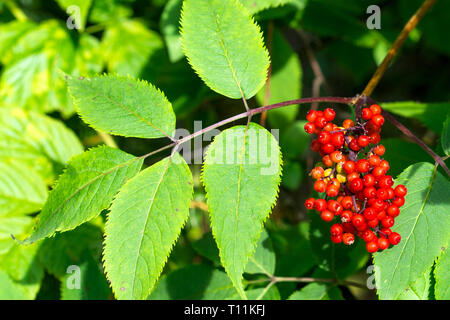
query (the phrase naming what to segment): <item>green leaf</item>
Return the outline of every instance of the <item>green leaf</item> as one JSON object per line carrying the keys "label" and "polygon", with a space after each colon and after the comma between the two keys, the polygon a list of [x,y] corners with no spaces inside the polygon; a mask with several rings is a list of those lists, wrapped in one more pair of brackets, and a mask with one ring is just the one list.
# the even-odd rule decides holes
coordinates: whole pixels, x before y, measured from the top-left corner
{"label": "green leaf", "polygon": [[[92,256],[90,252],[84,251],[82,262],[79,266],[79,274],[73,273],[75,274],[68,273],[62,281],[61,286],[61,300],[108,300],[112,295],[108,283],[102,271],[101,265]],[[78,275],[80,279],[73,279],[73,277],[77,277]]]}
{"label": "green leaf", "polygon": [[303,180],[304,170],[299,162],[294,161],[286,160],[286,164],[285,162],[283,170],[284,172],[282,182],[282,186],[292,191],[294,191],[298,189]]}
{"label": "green leaf", "polygon": [[161,278],[151,295],[146,299],[153,300],[195,300],[199,299],[204,300],[222,300],[231,296],[236,292],[231,281],[225,272],[213,268],[207,265],[189,265],[161,277]]}
{"label": "green leaf", "polygon": [[59,110],[68,115],[73,111],[73,107],[69,100],[64,81],[59,74],[59,70],[69,73],[73,71],[74,44],[67,31],[66,26],[55,20],[48,20],[32,28],[21,34],[8,49],[6,56],[10,59],[3,70],[0,81],[0,101],[3,105],[28,109],[44,112]]}
{"label": "green leaf", "polygon": [[344,300],[340,291],[336,286],[322,283],[311,283],[308,284],[300,290],[293,293],[288,299],[291,300]]}
{"label": "green leaf", "polygon": [[[30,246],[22,246],[16,243],[8,252],[0,257],[0,272],[4,272],[8,275],[10,279],[23,294],[23,299],[34,299],[39,290],[44,275],[44,271],[42,266],[37,259],[37,255],[39,247],[39,244],[34,244]],[[2,291],[6,289],[2,286]]]}
{"label": "green leaf", "polygon": [[[91,7],[92,0],[57,0],[58,4],[66,11],[66,13],[72,17],[75,17],[74,23],[79,30],[83,32],[86,22],[89,11],[90,5]],[[78,8],[74,8],[75,5]],[[80,19],[78,19],[78,13]]]}
{"label": "green leaf", "polygon": [[71,157],[83,152],[83,147],[74,133],[65,126],[62,122],[41,114],[31,111],[25,111],[21,109],[0,109],[0,161],[7,159],[11,159],[26,164],[33,163],[33,168],[44,177],[51,182],[53,176],[58,170],[60,166],[65,165]]}
{"label": "green leaf", "polygon": [[148,62],[149,64],[153,56],[164,50],[163,42],[159,34],[147,28],[144,24],[137,20],[125,20],[109,24],[101,43],[104,54],[104,58],[109,72],[113,72],[126,76],[128,75],[136,78],[140,77],[142,71]]}
{"label": "green leaf", "polygon": [[89,222],[73,230],[55,235],[54,237],[48,238],[43,241],[39,253],[39,259],[49,273],[60,279],[64,278],[67,274],[68,267],[72,265],[80,265],[86,262],[86,251],[88,251],[94,258],[99,260],[101,256],[103,238],[101,229]]}
{"label": "green leaf", "polygon": [[92,76],[99,73],[103,70],[103,51],[99,40],[95,37],[88,34],[82,34],[79,39],[78,45],[76,49],[75,56],[75,68],[72,73],[73,76]]}
{"label": "green leaf", "polygon": [[382,103],[381,106],[384,109],[395,114],[405,117],[409,117],[416,118],[420,121],[430,129],[439,134],[442,132],[443,120],[446,116],[450,114],[450,103],[445,102],[439,103],[419,103],[412,101],[403,101],[405,102],[400,102]]}
{"label": "green leaf", "polygon": [[181,36],[179,30],[179,25],[181,16],[181,12],[183,1],[181,0],[169,0],[164,8],[164,10],[161,16],[160,25],[161,33],[163,34],[167,49],[170,61],[172,62],[176,62],[183,58],[184,55],[181,44]]}
{"label": "green leaf", "polygon": [[[301,82],[302,76],[302,70],[299,58],[286,41],[281,33],[275,28],[273,35],[271,54],[272,65],[268,100],[266,96],[267,92],[267,83],[258,93],[256,97],[260,105],[267,105],[289,100],[298,99],[301,97],[301,92],[302,86]],[[298,111],[298,105],[294,105],[286,107],[270,110],[267,114],[267,119],[272,128],[282,128],[294,121]]]}
{"label": "green leaf", "polygon": [[442,247],[443,251],[436,263],[436,266],[434,271],[434,275],[436,280],[435,291],[435,296],[437,300],[450,300],[450,285],[449,287],[450,279],[450,275],[448,271],[450,270],[450,257],[448,248],[448,244],[447,247]]}
{"label": "green leaf", "polygon": [[47,188],[41,177],[32,169],[26,165],[14,161],[10,159],[0,161],[0,215],[13,213],[12,214],[30,213],[35,212],[41,209],[47,198]]}
{"label": "green leaf", "polygon": [[270,212],[276,200],[281,173],[281,154],[276,140],[267,130],[254,123],[250,123],[248,128],[244,126],[236,126],[226,130],[217,136],[208,148],[204,164],[202,178],[206,190],[213,234],[218,246],[222,263],[241,296],[245,297],[241,279],[249,258],[253,254],[264,223]]}
{"label": "green leaf", "polygon": [[240,0],[240,1],[248,11],[250,14],[254,14],[267,8],[280,6],[294,1],[292,0]]}
{"label": "green leaf", "polygon": [[257,243],[254,255],[250,258],[244,272],[252,274],[259,274],[274,275],[275,269],[275,255],[272,242],[267,232],[263,229]]}
{"label": "green leaf", "polygon": [[[245,291],[245,293],[249,300],[280,300],[280,294],[276,286],[272,285],[265,293],[265,287],[261,288],[249,289]],[[239,293],[235,292],[232,296],[226,298],[228,299],[225,300],[236,300],[240,299]]]}
{"label": "green leaf", "polygon": [[446,178],[436,171],[433,165],[429,163],[418,163],[407,168],[396,180],[396,184],[403,184],[408,188],[408,193],[405,198],[405,204],[401,209],[401,213],[396,219],[396,223],[392,230],[399,233],[402,237],[402,242],[390,249],[374,255],[375,269],[375,276],[377,280],[377,293],[381,299],[396,299],[410,284],[414,282],[428,270],[439,255],[442,247],[447,245],[449,240],[448,231],[450,227],[450,217],[446,208],[448,204],[450,184]]}
{"label": "green leaf", "polygon": [[305,132],[304,127],[307,121],[301,120],[296,121],[280,132],[280,144],[283,155],[287,158],[291,159],[295,159],[305,154],[305,152],[309,149],[310,139],[309,135]]}
{"label": "green leaf", "polygon": [[343,244],[335,244],[330,241],[330,228],[332,223],[327,223],[323,221],[318,213],[315,211],[308,214],[311,219],[310,236],[311,246],[319,267],[326,271],[328,271],[340,279],[344,279],[348,276],[361,269],[366,263],[368,259],[368,255],[363,240],[357,241],[351,246],[347,246]]}
{"label": "green leaf", "polygon": [[101,145],[71,159],[65,171],[59,179],[55,188],[50,192],[49,197],[40,215],[36,228],[31,236],[24,241],[30,243],[55,234],[57,231],[61,232],[70,230],[98,216],[102,210],[108,208],[113,198],[125,182],[139,172],[143,162],[143,158],[137,158],[120,150]]}
{"label": "green leaf", "polygon": [[182,45],[188,59],[194,69],[211,89],[230,98],[239,98],[244,97],[248,99],[254,96],[264,84],[266,80],[269,63],[268,53],[264,46],[262,35],[259,28],[248,15],[245,9],[238,0],[213,0],[206,2],[202,0],[186,0],[183,4],[181,23]]}
{"label": "green leaf", "polygon": [[170,103],[161,91],[145,81],[138,81],[124,77],[107,75],[103,76],[97,76],[90,79],[68,77],[69,90],[77,106],[77,110],[83,119],[95,129],[110,133],[129,137],[152,138],[171,136],[175,130],[175,116]]}
{"label": "green leaf", "polygon": [[397,299],[402,300],[428,300],[429,296],[430,289],[431,283],[431,270],[427,270],[421,277],[419,277],[416,281],[409,285],[409,287],[404,290],[404,292],[399,295]]}
{"label": "green leaf", "polygon": [[190,202],[193,194],[193,177],[184,159],[176,152],[172,158],[168,157],[151,166],[129,181],[121,190],[112,204],[105,230],[104,266],[116,297],[120,299],[145,299],[151,292],[166,262],[172,248],[188,218]]}
{"label": "green leaf", "polygon": [[446,121],[444,122],[443,129],[441,136],[441,142],[443,150],[447,156],[450,155],[450,117],[448,114]]}
{"label": "green leaf", "polygon": [[32,224],[33,220],[31,217],[24,215],[18,215],[12,214],[8,215],[2,214],[0,216],[0,255],[7,253],[16,243],[11,236],[11,233],[17,237],[27,232]]}

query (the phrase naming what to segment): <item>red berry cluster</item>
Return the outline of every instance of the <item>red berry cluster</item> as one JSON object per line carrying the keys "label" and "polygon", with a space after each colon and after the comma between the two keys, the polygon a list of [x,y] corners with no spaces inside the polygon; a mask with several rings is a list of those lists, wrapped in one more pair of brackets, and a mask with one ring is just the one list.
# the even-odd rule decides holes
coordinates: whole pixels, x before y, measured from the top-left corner
{"label": "red berry cluster", "polygon": [[310,175],[315,179],[314,188],[318,193],[326,193],[325,199],[308,198],[304,204],[308,210],[316,209],[324,221],[331,222],[337,217],[339,221],[331,226],[331,240],[335,243],[353,244],[356,236],[363,239],[366,243],[366,250],[371,253],[386,249],[391,245],[397,245],[402,238],[399,234],[390,230],[400,212],[400,207],[404,205],[407,188],[403,185],[398,185],[393,189],[394,182],[391,176],[387,174],[390,163],[382,158],[386,148],[380,144],[380,133],[384,120],[380,106],[375,104],[361,110],[360,118],[356,124],[350,119],[346,119],[340,127],[332,123],[335,117],[335,111],[330,108],[320,111],[310,110],[307,115],[308,122],[304,128],[307,133],[316,134],[317,138],[312,141],[311,149],[319,153],[323,161],[312,170]]}

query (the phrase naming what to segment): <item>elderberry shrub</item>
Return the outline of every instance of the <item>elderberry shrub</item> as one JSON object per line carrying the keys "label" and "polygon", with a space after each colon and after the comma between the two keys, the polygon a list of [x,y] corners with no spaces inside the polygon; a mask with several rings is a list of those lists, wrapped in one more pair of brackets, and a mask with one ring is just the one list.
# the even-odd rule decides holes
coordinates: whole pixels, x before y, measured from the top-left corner
{"label": "elderberry shrub", "polygon": [[314,188],[318,193],[325,193],[325,199],[308,198],[305,202],[305,207],[310,210],[316,209],[324,221],[329,222],[335,221],[330,230],[331,242],[353,245],[356,236],[366,241],[366,250],[371,253],[386,249],[401,242],[401,235],[391,230],[396,218],[400,213],[400,207],[404,205],[407,188],[403,185],[398,185],[393,189],[394,182],[392,177],[387,174],[390,163],[382,158],[386,148],[380,144],[380,132],[385,119],[381,114],[382,108],[375,104],[367,108],[363,108],[360,115],[361,121],[354,123],[350,118],[343,121],[342,128],[332,123],[335,117],[335,112],[331,107],[321,111],[310,110],[306,117],[308,121],[304,128],[307,133],[318,135],[311,143],[311,150],[319,153],[323,160],[309,173],[315,181]]}

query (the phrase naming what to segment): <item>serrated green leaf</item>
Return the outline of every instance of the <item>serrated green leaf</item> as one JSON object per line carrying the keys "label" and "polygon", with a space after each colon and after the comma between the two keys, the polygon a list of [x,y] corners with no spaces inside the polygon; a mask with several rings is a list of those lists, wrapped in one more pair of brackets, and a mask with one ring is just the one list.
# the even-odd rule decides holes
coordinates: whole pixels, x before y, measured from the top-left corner
{"label": "serrated green leaf", "polygon": [[57,0],[57,2],[61,7],[61,8],[65,10],[67,14],[74,18],[75,18],[73,22],[78,30],[83,31],[86,24],[86,21],[92,1],[93,0]]}
{"label": "serrated green leaf", "polygon": [[444,122],[443,129],[441,136],[441,142],[443,150],[447,156],[450,155],[450,117],[448,114],[446,121]]}
{"label": "serrated green leaf", "polygon": [[[244,292],[249,300],[280,300],[280,295],[279,291],[275,285],[273,285],[265,292],[263,291],[267,290],[264,287],[262,288],[249,289]],[[239,294],[236,292],[231,296],[226,298],[226,300],[239,300],[240,298]]]}
{"label": "serrated green leaf", "polygon": [[450,300],[450,285],[449,287],[450,280],[450,276],[449,272],[450,268],[450,257],[448,248],[448,244],[447,247],[440,248],[445,251],[443,251],[436,263],[436,268],[435,266],[434,275],[436,280],[435,289],[434,287],[435,292],[435,296],[437,300]]}
{"label": "serrated green leaf", "polygon": [[[301,98],[302,82],[302,69],[298,55],[293,51],[289,43],[287,43],[282,34],[275,28],[273,35],[271,54],[272,65],[270,82],[266,84],[258,93],[256,97],[260,105],[267,105],[289,100],[297,99]],[[268,123],[274,128],[283,128],[295,120],[298,110],[298,104],[268,111],[267,116]],[[269,84],[268,100],[266,96],[268,84]]]}
{"label": "serrated green leaf", "polygon": [[108,208],[113,198],[124,183],[138,173],[143,163],[143,159],[135,157],[120,150],[101,145],[71,159],[65,171],[59,179],[55,188],[50,192],[49,197],[40,214],[36,228],[31,236],[24,242],[31,243],[46,237],[54,235],[57,231],[61,232],[70,230],[98,216],[102,210]]}
{"label": "serrated green leaf", "polygon": [[103,238],[101,229],[91,223],[86,223],[75,229],[64,233],[57,234],[53,237],[45,239],[42,243],[39,253],[39,259],[49,273],[60,279],[64,278],[67,274],[68,267],[72,265],[82,265],[85,261],[86,256],[84,254],[88,251],[96,259],[100,260],[101,255]]}
{"label": "serrated green leaf", "polygon": [[25,111],[21,109],[0,109],[0,161],[4,161],[8,159],[12,159],[21,163],[28,164],[32,163],[35,170],[48,180],[45,182],[51,182],[53,176],[58,170],[60,166],[65,165],[71,157],[83,152],[83,147],[75,134],[71,131],[61,122],[44,115],[31,111]]}
{"label": "serrated green leaf", "polygon": [[310,235],[311,246],[317,262],[320,268],[331,273],[340,279],[344,279],[348,276],[361,269],[366,263],[368,259],[368,255],[365,247],[365,243],[361,240],[356,242],[351,246],[347,246],[343,244],[335,244],[330,241],[330,231],[331,223],[324,222],[316,211],[308,213],[310,218],[311,218]]}
{"label": "serrated green leaf", "polygon": [[[101,265],[98,261],[94,259],[89,251],[85,251],[82,255],[82,262],[73,274],[69,273],[61,280],[61,300],[108,300],[112,295],[111,290],[105,276],[102,271]],[[73,277],[79,277],[79,279],[73,279]]]}
{"label": "serrated green leaf", "polygon": [[308,284],[300,290],[293,293],[288,299],[291,300],[343,300],[343,298],[339,288],[334,285],[332,285],[321,283],[311,283]]}
{"label": "serrated green leaf", "polygon": [[185,54],[194,69],[211,89],[230,98],[239,98],[244,97],[248,99],[254,96],[264,84],[266,80],[269,63],[268,53],[264,46],[260,29],[248,15],[246,10],[238,0],[213,0],[209,1],[197,0],[186,0],[183,4],[181,23],[182,27],[182,44]]}
{"label": "serrated green leaf", "polygon": [[126,76],[128,75],[136,78],[140,77],[144,68],[148,63],[152,63],[152,57],[164,50],[163,42],[159,34],[147,28],[144,24],[137,20],[124,20],[109,25],[102,40],[102,47],[104,54],[104,58],[109,72],[113,72]]}
{"label": "serrated green leaf", "polygon": [[195,300],[199,299],[204,300],[222,300],[231,296],[236,292],[231,281],[225,272],[213,268],[207,265],[189,265],[183,268],[162,276],[151,295],[146,299],[153,300]]}
{"label": "serrated green leaf", "polygon": [[430,291],[431,281],[431,270],[427,270],[424,274],[411,284],[398,296],[397,300],[428,300]]}
{"label": "serrated green leaf", "polygon": [[181,36],[179,30],[179,26],[183,1],[184,0],[169,0],[165,6],[162,14],[161,15],[160,25],[161,33],[163,34],[167,49],[170,61],[172,62],[176,62],[183,58],[184,55],[181,44]]}
{"label": "serrated green leaf", "polygon": [[116,297],[120,299],[145,299],[151,292],[164,266],[174,244],[178,237],[183,226],[187,220],[189,213],[189,207],[193,192],[193,177],[184,159],[177,152],[172,157],[166,158],[144,170],[123,187],[112,204],[105,230],[104,266]]}
{"label": "serrated green leaf", "polygon": [[2,159],[0,163],[0,215],[11,214],[32,213],[41,209],[47,198],[47,188],[41,176],[29,167],[21,163],[16,162],[10,159]]}
{"label": "serrated green leaf", "polygon": [[241,296],[245,297],[241,279],[249,258],[253,254],[265,220],[268,216],[276,200],[281,173],[281,155],[277,141],[267,130],[254,123],[250,123],[248,127],[244,126],[236,126],[226,130],[217,136],[208,148],[204,164],[202,179],[206,189],[213,234],[219,248],[222,263]]}
{"label": "serrated green leaf", "polygon": [[91,125],[95,129],[110,133],[128,137],[155,138],[172,136],[175,130],[175,116],[170,103],[161,91],[145,81],[137,81],[130,78],[109,75],[97,76],[89,79],[68,77],[69,90],[80,114],[84,121]]}
{"label": "serrated green leaf", "polygon": [[394,247],[374,255],[375,269],[375,276],[377,280],[377,293],[381,299],[396,299],[410,284],[414,282],[428,270],[440,253],[441,247],[447,245],[449,241],[448,231],[450,227],[450,217],[446,208],[448,204],[450,185],[448,180],[435,170],[434,166],[429,163],[418,163],[407,168],[396,180],[396,184],[402,184],[407,187],[408,193],[405,198],[405,204],[401,209],[400,215],[396,218],[396,222],[392,230],[399,233],[402,237],[401,242]]}
{"label": "serrated green leaf", "polygon": [[419,103],[412,101],[405,101],[401,102],[382,103],[381,106],[384,109],[395,114],[406,117],[411,117],[416,118],[420,121],[430,129],[439,134],[442,132],[442,127],[443,121],[450,112],[450,103],[445,102],[439,103]]}

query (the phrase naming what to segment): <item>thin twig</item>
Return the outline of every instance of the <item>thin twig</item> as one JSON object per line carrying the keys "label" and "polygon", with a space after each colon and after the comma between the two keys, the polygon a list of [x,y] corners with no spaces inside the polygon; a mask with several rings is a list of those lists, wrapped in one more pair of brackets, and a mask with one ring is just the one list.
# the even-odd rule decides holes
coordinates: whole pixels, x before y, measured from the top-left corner
{"label": "thin twig", "polygon": [[16,19],[20,21],[24,21],[27,20],[27,17],[20,7],[12,0],[5,0],[5,3],[8,8],[12,14]]}
{"label": "thin twig", "polygon": [[399,50],[407,38],[410,32],[415,28],[418,23],[432,6],[436,3],[437,0],[425,0],[421,6],[409,20],[406,24],[401,32],[395,41],[382,62],[378,67],[371,79],[361,95],[370,96],[375,88],[378,84],[387,69],[399,51]]}
{"label": "thin twig", "polygon": [[110,147],[114,148],[118,148],[118,146],[112,136],[106,133],[99,131],[98,130],[99,135],[105,144]]}

